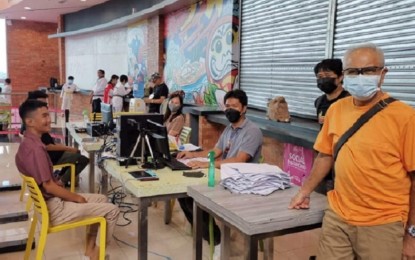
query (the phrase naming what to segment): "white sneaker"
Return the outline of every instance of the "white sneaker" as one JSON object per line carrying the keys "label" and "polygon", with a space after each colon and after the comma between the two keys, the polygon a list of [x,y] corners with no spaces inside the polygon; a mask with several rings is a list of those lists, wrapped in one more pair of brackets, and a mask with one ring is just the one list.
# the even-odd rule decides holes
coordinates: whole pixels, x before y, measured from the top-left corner
{"label": "white sneaker", "polygon": [[220,260],[221,258],[221,245],[219,244],[215,246],[214,249],[213,260]]}

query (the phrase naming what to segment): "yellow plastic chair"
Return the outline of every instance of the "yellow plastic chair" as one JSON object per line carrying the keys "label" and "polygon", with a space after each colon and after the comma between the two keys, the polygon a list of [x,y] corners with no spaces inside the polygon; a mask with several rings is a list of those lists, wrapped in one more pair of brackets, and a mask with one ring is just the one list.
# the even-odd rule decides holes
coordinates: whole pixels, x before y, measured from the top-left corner
{"label": "yellow plastic chair", "polygon": [[182,129],[182,130],[180,134],[180,138],[181,144],[186,144],[190,142],[190,137],[192,130],[190,127],[184,126]]}
{"label": "yellow plastic chair", "polygon": [[[61,169],[65,167],[70,167],[71,170],[70,189],[71,192],[75,192],[75,164],[65,163],[67,164],[64,164],[54,165],[53,168],[55,170]],[[23,201],[24,193],[25,195],[26,184],[23,179],[23,181],[21,187],[20,197],[20,201]],[[29,197],[26,204],[26,211],[29,211],[31,207],[32,204],[31,197]]]}
{"label": "yellow plastic chair", "polygon": [[105,260],[106,240],[106,221],[104,217],[91,217],[60,225],[55,226],[51,226],[49,222],[49,215],[47,205],[37,184],[33,178],[21,174],[23,181],[27,186],[34,205],[34,212],[28,237],[24,258],[24,260],[28,260],[30,256],[32,244],[34,239],[34,235],[38,219],[41,220],[41,224],[38,244],[35,259],[38,260],[42,259],[43,252],[45,247],[48,234],[83,226],[88,226],[94,224],[100,224],[100,243],[99,260]]}

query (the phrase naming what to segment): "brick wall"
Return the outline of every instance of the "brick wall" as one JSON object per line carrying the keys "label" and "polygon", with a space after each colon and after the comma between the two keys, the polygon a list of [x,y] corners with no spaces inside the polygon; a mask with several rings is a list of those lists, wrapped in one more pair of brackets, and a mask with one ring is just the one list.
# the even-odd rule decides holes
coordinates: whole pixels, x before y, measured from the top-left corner
{"label": "brick wall", "polygon": [[10,25],[6,25],[7,43],[7,49],[8,71],[9,76],[12,80],[13,92],[26,92],[37,89],[40,86],[49,86],[49,81],[50,77],[54,77],[59,78],[59,62],[58,39],[48,39],[48,35],[56,33],[57,24],[53,23],[45,23],[28,21],[12,20]]}
{"label": "brick wall", "polygon": [[155,72],[159,72],[162,73],[164,68],[164,23],[163,17],[159,16],[155,16],[148,19],[147,42],[148,49],[147,56],[147,63],[149,76]]}

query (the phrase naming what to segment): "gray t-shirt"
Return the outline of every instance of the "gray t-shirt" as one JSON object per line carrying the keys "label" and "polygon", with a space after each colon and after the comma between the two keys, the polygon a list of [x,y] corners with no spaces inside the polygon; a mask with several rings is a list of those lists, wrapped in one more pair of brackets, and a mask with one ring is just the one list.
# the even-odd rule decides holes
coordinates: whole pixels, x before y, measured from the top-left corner
{"label": "gray t-shirt", "polygon": [[247,162],[251,162],[258,163],[261,155],[261,151],[263,139],[262,131],[251,121],[246,117],[243,124],[235,129],[230,125],[227,126],[222,134],[219,139],[215,147],[222,151],[222,159],[236,157],[239,151],[243,151],[251,156],[251,159]]}

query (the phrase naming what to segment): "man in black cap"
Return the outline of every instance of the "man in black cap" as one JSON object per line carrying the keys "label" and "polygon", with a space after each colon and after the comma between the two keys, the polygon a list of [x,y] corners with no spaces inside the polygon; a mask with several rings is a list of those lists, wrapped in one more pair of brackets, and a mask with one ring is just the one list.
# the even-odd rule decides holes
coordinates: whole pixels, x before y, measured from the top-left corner
{"label": "man in black cap", "polygon": [[163,102],[168,96],[169,92],[169,90],[167,86],[164,82],[162,78],[159,73],[155,72],[157,73],[152,74],[151,78],[154,84],[153,92],[148,98],[144,98],[144,102],[148,104],[149,104],[149,113],[160,113],[160,106]]}

